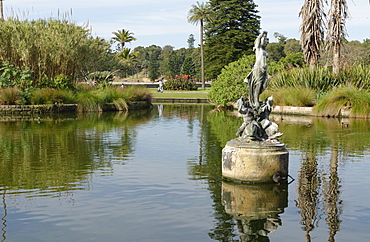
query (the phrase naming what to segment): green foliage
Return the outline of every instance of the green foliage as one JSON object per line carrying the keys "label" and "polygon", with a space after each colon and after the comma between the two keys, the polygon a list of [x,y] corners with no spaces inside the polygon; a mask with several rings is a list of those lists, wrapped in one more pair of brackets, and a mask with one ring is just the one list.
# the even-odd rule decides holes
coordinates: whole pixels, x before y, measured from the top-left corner
{"label": "green foliage", "polygon": [[114,78],[111,72],[109,71],[101,71],[96,72],[93,72],[88,75],[89,80],[96,84],[98,86],[96,87],[104,88],[110,86]]}
{"label": "green foliage", "polygon": [[188,48],[194,48],[194,45],[195,39],[193,34],[190,34],[187,41],[188,45]]}
{"label": "green foliage", "polygon": [[335,78],[337,78],[339,83],[341,84],[353,86],[359,89],[361,89],[370,90],[370,65],[358,65],[354,66],[350,66],[349,68],[343,69],[338,73],[340,74],[335,75]]}
{"label": "green foliage", "polygon": [[304,87],[312,89],[318,92],[325,92],[329,91],[333,87],[337,86],[340,84],[339,80],[334,77],[329,69],[321,67],[314,68],[310,68],[295,68],[288,70],[284,70],[277,74],[270,80],[269,85],[272,89],[282,88],[285,87],[289,87],[289,86],[298,88],[300,87]]}
{"label": "green foliage", "polygon": [[193,76],[187,75],[177,75],[173,77],[169,77],[167,81],[165,82],[164,89],[167,90],[197,90],[196,81]]}
{"label": "green foliage", "polygon": [[74,87],[73,83],[72,83],[66,75],[62,74],[55,76],[53,86],[58,89],[73,89]]}
{"label": "green foliage", "polygon": [[146,59],[148,63],[147,69],[148,67],[148,76],[151,81],[153,81],[159,77],[160,76],[159,69],[159,56],[161,52],[161,47],[153,45],[149,47],[147,53],[147,57]]}
{"label": "green foliage", "polygon": [[302,49],[301,45],[299,40],[293,39],[288,39],[285,44],[284,47],[284,51],[285,55],[294,54],[294,53],[303,52]]}
{"label": "green foliage", "polygon": [[[88,26],[78,26],[70,21],[59,19],[20,20],[16,18],[9,18],[5,21],[2,21],[0,27],[0,44],[1,54],[0,63],[3,67],[7,62],[14,67],[29,74],[32,73],[33,79],[33,85],[38,85],[38,81],[45,76],[52,80],[58,75],[64,75],[71,80],[75,80],[80,77],[81,73],[87,73],[93,69],[97,68],[96,64],[102,64],[103,60],[108,60],[109,50],[110,45],[104,40],[97,38],[91,38]],[[22,83],[23,86],[29,86],[29,83]],[[30,77],[20,79],[29,81]]]}
{"label": "green foliage", "polygon": [[189,75],[194,76],[195,74],[195,67],[192,57],[188,56],[187,56],[184,61],[181,68],[181,75]]}
{"label": "green foliage", "polygon": [[310,88],[314,90],[318,93],[325,93],[330,91],[334,88],[342,86],[351,85],[357,87],[355,88],[370,90],[370,66],[359,65],[357,66],[353,66],[350,68],[343,69],[336,75],[333,74],[330,69],[322,67],[308,68],[310,67],[300,68],[295,68],[288,70],[284,70],[273,76],[273,77],[270,81],[269,86],[273,89],[290,86],[297,87],[305,87]]}
{"label": "green foliage", "polygon": [[296,67],[301,67],[305,66],[305,62],[304,60],[303,53],[302,52],[298,52],[296,53],[291,53],[282,58],[281,58],[279,62],[286,68],[284,69]]}
{"label": "green foliage", "polygon": [[48,88],[37,89],[32,92],[30,100],[30,103],[35,105],[42,104],[53,104],[57,103],[60,104],[73,103],[75,100],[75,95],[71,92],[73,91],[66,90],[62,90],[46,87]]}
{"label": "green foliage", "polygon": [[98,112],[102,111],[102,101],[96,96],[91,92],[81,92],[83,93],[79,93],[78,98],[77,96],[78,110],[80,112]]}
{"label": "green foliage", "polygon": [[273,96],[274,104],[276,105],[293,106],[310,107],[315,105],[316,93],[313,89],[305,87],[281,87],[283,88],[275,89],[273,90],[269,89],[262,93],[261,97],[260,95],[261,100],[265,100],[268,96]]}
{"label": "green foliage", "polygon": [[32,72],[28,67],[24,67],[23,71],[18,67],[12,64],[8,61],[4,61],[1,65],[0,70],[0,86],[6,87],[11,86],[17,85],[21,88],[25,88],[31,86],[33,82]]}
{"label": "green foliage", "polygon": [[130,86],[126,88],[116,87],[110,87],[102,89],[96,89],[89,91],[84,92],[80,92],[77,97],[78,109],[81,112],[98,111],[102,111],[102,105],[106,103],[113,103],[117,109],[122,110],[127,110],[127,103],[130,101],[151,101],[151,94],[149,90],[143,87]]}
{"label": "green foliage", "polygon": [[253,55],[245,56],[239,60],[231,63],[225,67],[222,71],[222,73],[218,76],[217,80],[212,83],[211,89],[209,93],[209,98],[212,103],[216,103],[222,106],[228,106],[230,102],[234,102],[242,96],[246,96],[246,84],[243,82],[245,78],[251,70],[255,60],[254,54]]}
{"label": "green foliage", "polygon": [[0,104],[3,105],[13,105],[18,104],[20,103],[22,98],[21,95],[21,91],[19,88],[15,87],[5,87],[0,89]]}
{"label": "green foliage", "polygon": [[138,86],[130,86],[124,89],[125,94],[128,98],[128,100],[135,101],[146,101],[151,103],[152,96],[151,92],[147,88]]}
{"label": "green foliage", "polygon": [[266,50],[268,51],[268,58],[273,61],[278,61],[282,58],[285,57],[284,48],[284,44],[282,43],[270,43],[266,46]]}
{"label": "green foliage", "polygon": [[348,86],[344,87],[335,89],[319,99],[317,104],[315,107],[315,111],[319,114],[323,116],[335,116],[340,114],[341,110],[350,110],[351,117],[369,117],[370,113],[370,94],[368,91],[360,90],[355,87]]}
{"label": "green foliage", "polygon": [[257,14],[258,12],[256,9],[257,5],[251,0],[242,1],[238,0],[210,0],[209,3],[214,13],[213,20],[205,24],[205,63],[207,78],[212,79],[216,78],[221,72],[224,67],[230,63],[238,60],[244,55],[252,54],[254,42],[259,33],[260,25],[260,18]]}

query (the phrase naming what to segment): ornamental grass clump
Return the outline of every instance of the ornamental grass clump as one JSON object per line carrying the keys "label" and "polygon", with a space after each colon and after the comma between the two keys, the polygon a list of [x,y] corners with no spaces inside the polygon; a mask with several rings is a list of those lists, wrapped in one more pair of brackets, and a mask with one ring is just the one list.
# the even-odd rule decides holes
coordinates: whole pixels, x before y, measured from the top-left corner
{"label": "ornamental grass clump", "polygon": [[38,89],[34,90],[31,94],[30,100],[31,104],[35,105],[42,104],[66,104],[75,102],[75,96],[73,92],[69,90],[63,90],[51,88],[41,88],[43,89]]}
{"label": "ornamental grass clump", "polygon": [[149,103],[151,103],[152,99],[152,95],[150,91],[146,88],[137,86],[130,86],[123,89],[125,92],[127,96],[130,101],[146,101]]}
{"label": "ornamental grass clump", "polygon": [[342,111],[349,110],[349,117],[361,117],[370,118],[370,94],[368,91],[362,90],[352,86],[348,86],[335,89],[319,99],[317,104],[314,109],[317,114],[323,116],[342,116]]}
{"label": "ornamental grass clump", "polygon": [[94,89],[90,91],[80,92],[77,99],[78,107],[78,111],[83,112],[98,111],[102,111],[103,105],[107,103],[111,103],[115,105],[116,109],[120,111],[128,111],[128,103],[132,101],[145,101],[150,102],[152,97],[150,92],[147,88],[131,86],[126,88],[116,87],[110,87],[99,89]]}
{"label": "ornamental grass clump", "polygon": [[80,92],[77,96],[77,102],[78,106],[77,110],[80,112],[93,112],[93,111],[97,112],[101,112],[102,110],[102,106],[103,102],[100,100],[98,96],[94,95],[94,93],[92,92]]}
{"label": "ornamental grass clump", "polygon": [[316,92],[313,89],[305,87],[288,87],[284,88],[280,88],[276,89],[273,90],[269,89],[262,93],[261,98],[259,99],[264,100],[269,96],[273,96],[274,103],[275,105],[294,106],[307,107],[311,107],[315,105]]}
{"label": "ornamental grass clump", "polygon": [[5,87],[0,89],[0,105],[11,105],[20,104],[22,99],[22,95],[21,97],[22,92],[19,88],[14,86],[15,87]]}

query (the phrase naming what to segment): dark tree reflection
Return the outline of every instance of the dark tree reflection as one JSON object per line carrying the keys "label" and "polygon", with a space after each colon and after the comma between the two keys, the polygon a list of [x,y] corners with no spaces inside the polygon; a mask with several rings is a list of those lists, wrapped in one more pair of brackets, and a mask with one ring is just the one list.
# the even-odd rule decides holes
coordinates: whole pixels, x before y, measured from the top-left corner
{"label": "dark tree reflection", "polygon": [[306,241],[311,241],[310,232],[317,226],[318,218],[319,194],[320,184],[320,180],[318,176],[317,163],[316,158],[312,157],[308,154],[306,158],[304,158],[301,167],[298,178],[298,198],[296,202],[296,206],[301,209],[299,212],[301,216],[301,222],[302,228],[305,232]]}
{"label": "dark tree reflection", "polygon": [[336,233],[340,230],[340,225],[341,221],[339,217],[342,212],[341,207],[342,202],[339,198],[340,193],[339,189],[340,187],[339,183],[338,170],[338,149],[336,146],[332,146],[330,164],[330,172],[328,180],[324,179],[324,211],[327,216],[325,220],[326,220],[329,230],[329,236],[328,241],[333,242],[335,241],[335,237]]}

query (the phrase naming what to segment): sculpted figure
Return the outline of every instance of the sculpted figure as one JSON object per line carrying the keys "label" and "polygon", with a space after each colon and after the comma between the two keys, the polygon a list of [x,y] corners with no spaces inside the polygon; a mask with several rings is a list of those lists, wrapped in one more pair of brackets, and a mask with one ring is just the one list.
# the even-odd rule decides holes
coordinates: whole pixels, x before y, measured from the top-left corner
{"label": "sculpted figure", "polygon": [[266,48],[268,43],[267,32],[263,31],[257,38],[255,41],[254,49],[256,56],[256,61],[254,66],[252,70],[245,79],[244,82],[246,82],[249,88],[249,96],[248,96],[251,107],[258,109],[260,107],[259,98],[260,94],[266,89],[268,80],[267,65],[267,58],[268,54]]}
{"label": "sculpted figure", "polygon": [[249,92],[248,93],[248,102],[242,97],[237,101],[238,111],[243,117],[244,122],[237,131],[236,136],[248,142],[255,141],[264,141],[277,142],[277,139],[283,134],[278,132],[278,125],[268,119],[272,110],[273,101],[272,97],[268,97],[265,101],[259,101],[260,94],[266,89],[268,81],[267,64],[267,52],[265,48],[268,43],[267,32],[263,31],[256,39],[254,48],[256,55],[256,61],[252,70],[244,80],[247,84]]}
{"label": "sculpted figure", "polygon": [[243,97],[242,97],[237,101],[238,109],[239,113],[242,114],[244,122],[242,124],[238,130],[236,134],[236,136],[240,137],[247,140],[248,141],[261,141],[268,138],[264,129],[259,121],[260,114],[255,111],[257,110],[251,107],[250,108],[249,102],[245,101]]}

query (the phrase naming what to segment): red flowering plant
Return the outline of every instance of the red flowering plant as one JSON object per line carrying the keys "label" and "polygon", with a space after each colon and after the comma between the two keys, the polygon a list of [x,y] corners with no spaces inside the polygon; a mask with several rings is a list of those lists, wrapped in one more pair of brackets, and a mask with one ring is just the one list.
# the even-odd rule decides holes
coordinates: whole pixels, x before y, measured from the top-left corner
{"label": "red flowering plant", "polygon": [[175,76],[170,76],[166,78],[168,80],[165,82],[164,89],[167,90],[197,90],[198,88],[196,85],[197,78],[196,80],[193,75],[177,75]]}

